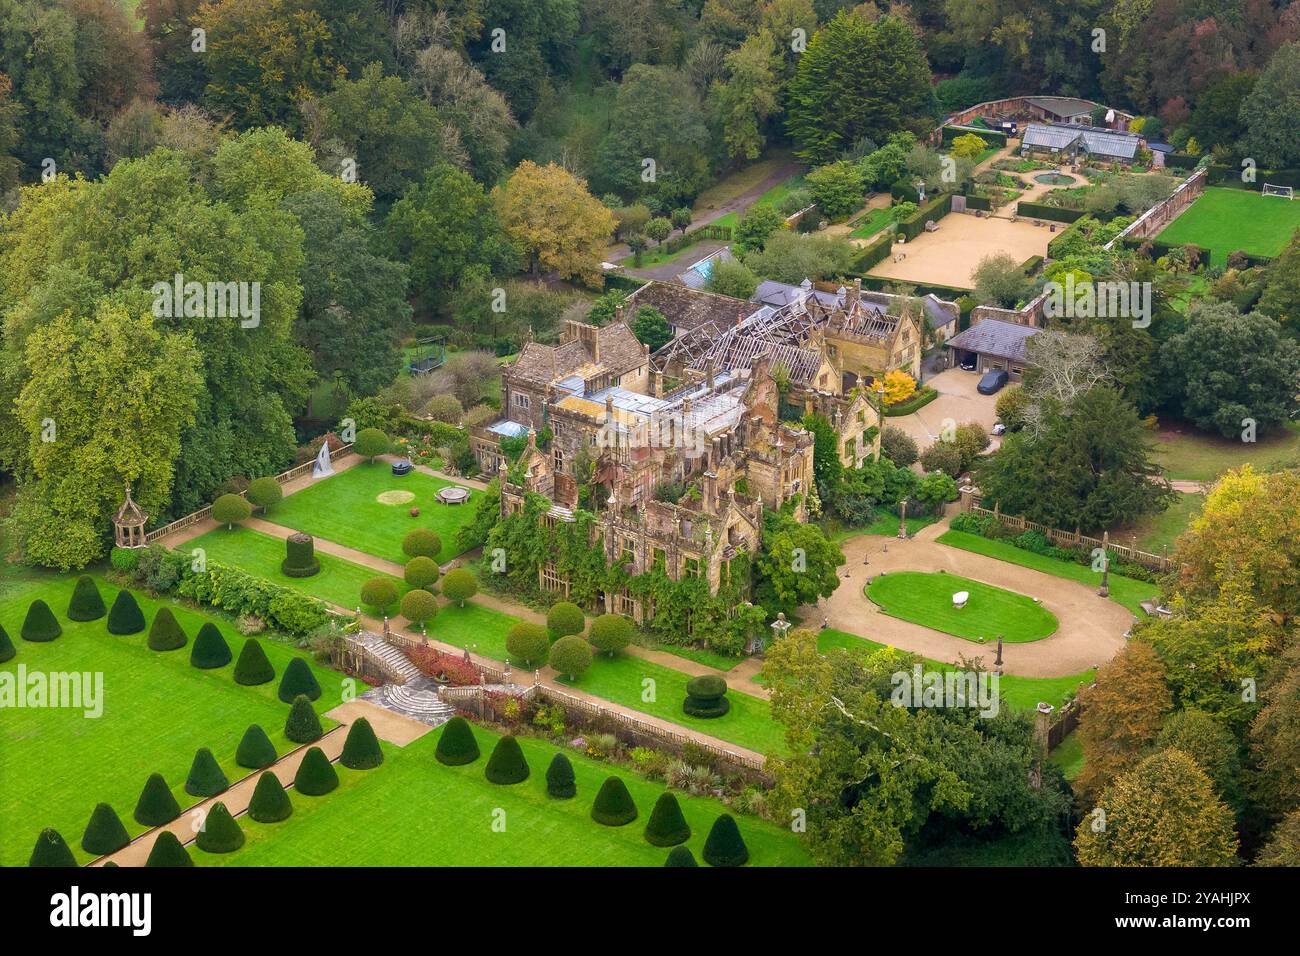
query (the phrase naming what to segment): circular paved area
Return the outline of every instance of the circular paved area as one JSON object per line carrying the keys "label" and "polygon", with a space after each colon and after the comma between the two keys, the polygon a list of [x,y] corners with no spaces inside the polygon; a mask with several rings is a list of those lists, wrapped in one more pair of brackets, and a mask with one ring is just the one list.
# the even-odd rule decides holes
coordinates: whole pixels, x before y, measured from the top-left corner
{"label": "circular paved area", "polygon": [[1097,595],[1095,588],[1006,562],[939,544],[934,539],[947,530],[947,521],[928,526],[908,541],[863,534],[841,544],[847,562],[840,570],[841,584],[834,594],[815,608],[804,609],[804,619],[817,625],[824,616],[832,627],[946,663],[979,655],[991,667],[997,649],[981,645],[882,614],[862,593],[868,578],[883,571],[946,571],[1036,598],[1059,619],[1060,626],[1054,635],[1032,643],[1004,645],[1004,673],[1029,677],[1056,677],[1073,675],[1109,661],[1125,644],[1124,634],[1135,621],[1131,613],[1120,604]]}

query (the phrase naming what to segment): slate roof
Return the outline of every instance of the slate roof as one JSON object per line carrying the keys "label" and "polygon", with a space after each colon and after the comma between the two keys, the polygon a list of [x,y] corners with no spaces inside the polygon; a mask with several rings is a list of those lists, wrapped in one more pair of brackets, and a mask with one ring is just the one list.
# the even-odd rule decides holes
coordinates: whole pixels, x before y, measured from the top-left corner
{"label": "slate roof", "polygon": [[1098,104],[1087,100],[1071,97],[1040,96],[1027,98],[1030,104],[1062,118],[1069,118],[1076,115],[1089,114]]}
{"label": "slate roof", "polygon": [[758,284],[752,299],[778,309],[799,301],[808,291],[818,302],[828,306],[835,306],[841,301],[841,297],[834,294],[813,289],[810,281],[805,278],[806,285],[793,285],[773,280],[764,280]]}
{"label": "slate roof", "polygon": [[1024,361],[1026,340],[1037,332],[1036,328],[996,319],[985,319],[954,336],[945,343],[946,347],[957,348],[1014,361]]}
{"label": "slate roof", "polygon": [[599,363],[579,339],[575,339],[553,346],[532,342],[526,343],[517,358],[506,370],[509,376],[539,386],[546,386],[561,379],[581,373],[585,379],[601,368],[620,375],[645,363],[645,349],[626,322],[617,322],[598,329],[600,358]]}
{"label": "slate roof", "polygon": [[[945,301],[930,293],[921,298],[922,305],[930,319],[932,327],[937,331],[958,320],[960,316],[960,307],[957,303]],[[887,310],[895,297],[887,293],[863,290],[861,297],[863,301],[877,306]]]}
{"label": "slate roof", "polygon": [[659,281],[651,281],[634,292],[625,300],[625,313],[633,317],[640,306],[650,306],[659,310],[678,333],[689,332],[706,325],[716,326],[721,330],[735,324],[737,316],[748,317],[754,310],[754,304],[745,300],[692,288],[684,285]]}

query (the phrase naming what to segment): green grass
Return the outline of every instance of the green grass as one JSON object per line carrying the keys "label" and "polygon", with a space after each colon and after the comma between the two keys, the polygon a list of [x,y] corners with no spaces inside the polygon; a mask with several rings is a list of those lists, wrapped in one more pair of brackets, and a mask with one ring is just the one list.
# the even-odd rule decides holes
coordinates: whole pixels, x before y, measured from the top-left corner
{"label": "green grass", "polygon": [[722,671],[729,671],[738,665],[744,659],[725,655],[706,648],[659,643],[652,645],[651,649],[672,655]]}
{"label": "green grass", "polygon": [[[895,511],[881,507],[876,509],[876,515],[870,524],[858,526],[845,526],[831,518],[823,523],[823,530],[829,541],[837,544],[862,534],[891,537],[897,536],[899,525],[899,514]],[[906,518],[906,527],[908,535],[913,535],[939,519],[941,515],[913,516],[909,514]]]}
{"label": "green grass", "polygon": [[1274,257],[1281,252],[1296,229],[1300,229],[1300,203],[1280,197],[1266,197],[1252,190],[1209,187],[1195,202],[1156,237],[1159,242],[1175,245],[1193,244],[1211,250],[1211,265],[1223,267],[1230,253],[1239,250],[1254,255]]}
{"label": "green grass", "polygon": [[450,605],[440,607],[438,614],[428,625],[428,633],[431,638],[463,648],[470,648],[479,654],[496,660],[505,661],[509,660],[506,644],[507,633],[520,619],[477,604],[470,600],[464,606]]}
{"label": "green grass", "polygon": [[[147,776],[162,772],[183,808],[198,802],[182,789],[196,749],[208,746],[232,782],[248,773],[234,764],[235,749],[249,724],[260,723],[282,755],[294,746],[282,736],[289,707],[277,699],[277,681],[255,687],[238,686],[232,679],[233,663],[213,671],[189,667],[189,647],[163,654],[147,649],[147,632],[129,636],[109,636],[104,620],[73,624],[65,616],[74,581],[71,576],[43,576],[7,580],[0,606],[0,620],[18,647],[16,657],[0,667],[0,672],[69,672],[102,674],[104,711],[95,719],[69,708],[7,709],[0,723],[0,866],[25,866],[40,829],[56,827],[82,863],[92,858],[78,848],[82,833],[96,802],[110,802],[133,837],[144,831],[131,815]],[[228,621],[135,594],[148,622],[164,603],[170,606],[192,642],[202,622],[216,622],[236,656],[244,641]],[[29,603],[37,597],[45,599],[63,626],[63,634],[53,642],[34,645],[17,637]],[[324,693],[315,708],[322,713],[341,703],[344,677],[310,662]],[[297,651],[266,639],[261,642],[278,675]],[[110,606],[117,589],[100,581],[101,592]]]}
{"label": "green grass", "polygon": [[[953,574],[916,572],[894,572],[877,576],[866,585],[865,593],[885,614],[969,640],[984,639],[991,642],[1001,635],[1007,643],[1027,643],[1050,636],[1058,628],[1058,621],[1052,613],[1026,596]],[[953,606],[952,595],[959,591],[968,591],[969,598],[965,607],[959,609]]]}
{"label": "green grass", "polygon": [[[804,174],[797,174],[779,183],[774,185],[753,202],[750,206],[778,205],[792,192],[803,187],[804,183]],[[715,220],[711,225],[734,228],[738,223],[743,212],[733,211]]]}
{"label": "green grass", "polygon": [[866,214],[854,223],[854,227],[849,234],[850,238],[863,239],[868,239],[876,235],[893,221],[892,210],[888,207],[870,209]]}
{"label": "green grass", "polygon": [[[367,772],[338,767],[341,788],[323,797],[305,797],[289,790],[295,813],[281,824],[259,824],[244,817],[239,820],[247,838],[244,848],[229,855],[210,855],[191,847],[191,856],[202,866],[662,866],[669,850],[652,846],[643,837],[648,815],[663,787],[628,771],[592,760],[570,749],[566,753],[574,767],[578,795],[568,800],[555,800],[546,795],[545,771],[557,747],[535,738],[518,738],[532,774],[521,784],[500,787],[485,781],[484,766],[497,738],[490,730],[474,727],[482,756],[469,766],[446,767],[434,759],[438,730],[401,749],[384,744],[385,764]],[[750,854],[750,866],[806,866],[811,862],[797,835],[752,815],[736,817]],[[636,821],[623,827],[603,827],[590,818],[591,803],[603,780],[613,773],[623,778],[640,813]],[[687,844],[701,865],[703,845],[712,822],[726,809],[717,800],[676,793],[692,834]]]}
{"label": "green grass", "polygon": [[1181,430],[1162,430],[1152,452],[1153,460],[1164,469],[1166,477],[1176,480],[1212,481],[1224,472],[1248,463],[1260,470],[1294,466],[1300,459],[1300,422],[1286,422],[1283,428],[1252,443],[1196,431],[1189,425]]}
{"label": "green grass", "polygon": [[1082,770],[1085,762],[1081,740],[1076,730],[1067,735],[1064,739],[1050,754],[1049,761],[1061,768],[1067,780],[1073,781]]}
{"label": "green grass", "polygon": [[1177,493],[1175,500],[1164,512],[1146,519],[1139,524],[1129,528],[1111,531],[1111,539],[1124,544],[1136,536],[1138,549],[1159,555],[1167,546],[1171,551],[1176,540],[1185,530],[1204,504],[1205,495],[1196,493]]}
{"label": "green grass", "polygon": [[376,577],[389,577],[402,595],[409,589],[403,580],[316,550],[321,569],[318,574],[305,578],[296,578],[282,574],[280,567],[285,555],[285,541],[248,528],[237,527],[232,530],[216,529],[186,544],[183,549],[187,552],[195,548],[203,548],[209,561],[234,567],[341,607],[354,608],[359,604],[361,587],[367,581]]}
{"label": "green grass", "polygon": [[[1003,700],[1012,708],[1022,710],[1033,710],[1039,702],[1045,701],[1059,708],[1070,694],[1076,691],[1080,685],[1091,684],[1096,672],[1091,669],[1082,673],[1052,678],[1039,678],[1004,675],[999,678],[999,691]],[[824,654],[834,649],[843,649],[852,652],[872,652],[882,649],[885,645],[851,633],[828,628],[819,632],[818,645],[819,651]],[[953,669],[953,664],[924,658],[929,666],[941,669]],[[984,661],[986,667],[992,667],[992,657]],[[994,648],[988,648],[990,656]]]}
{"label": "green grass", "polygon": [[[392,476],[389,463],[377,461],[359,464],[286,497],[265,517],[268,521],[395,562],[404,563],[406,559],[401,547],[402,537],[416,527],[429,527],[440,535],[443,546],[438,560],[445,561],[456,555],[455,537],[458,530],[472,521],[480,491],[472,491],[470,500],[461,505],[443,505],[436,500],[436,491],[452,484],[417,471],[403,477]],[[393,489],[415,493],[415,500],[400,504],[385,504],[376,500],[379,494]],[[412,506],[422,510],[419,518],[412,518],[408,512]]]}
{"label": "green grass", "polygon": [[[1091,567],[1038,554],[1018,548],[1006,542],[996,541],[966,532],[949,530],[937,539],[939,543],[1005,561],[1094,587],[1100,585],[1100,573],[1092,571]],[[1110,599],[1126,607],[1137,617],[1144,616],[1140,606],[1141,601],[1155,599],[1160,589],[1154,584],[1111,573],[1108,580]]]}

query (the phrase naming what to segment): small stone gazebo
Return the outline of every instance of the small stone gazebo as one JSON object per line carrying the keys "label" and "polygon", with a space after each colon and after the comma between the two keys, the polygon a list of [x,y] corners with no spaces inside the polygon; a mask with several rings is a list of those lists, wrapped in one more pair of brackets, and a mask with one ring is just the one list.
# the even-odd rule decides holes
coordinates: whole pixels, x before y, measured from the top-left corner
{"label": "small stone gazebo", "polygon": [[123,548],[142,548],[146,546],[146,536],[145,527],[149,516],[133,501],[129,480],[125,485],[125,499],[113,519],[116,546]]}

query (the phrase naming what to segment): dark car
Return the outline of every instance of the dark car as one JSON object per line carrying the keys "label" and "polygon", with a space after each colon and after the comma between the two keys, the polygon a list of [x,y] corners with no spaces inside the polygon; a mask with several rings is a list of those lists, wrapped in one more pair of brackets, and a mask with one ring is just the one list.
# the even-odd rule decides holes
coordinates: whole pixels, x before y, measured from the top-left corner
{"label": "dark car", "polygon": [[1006,385],[1010,377],[1006,370],[991,370],[983,375],[977,386],[977,391],[984,395],[993,395]]}
{"label": "dark car", "polygon": [[391,467],[392,474],[395,476],[404,476],[410,473],[413,469],[413,465],[411,461],[406,459],[401,459],[394,462]]}
{"label": "dark car", "polygon": [[960,365],[960,369],[967,371],[976,371],[976,360],[974,356],[969,356],[961,360]]}

